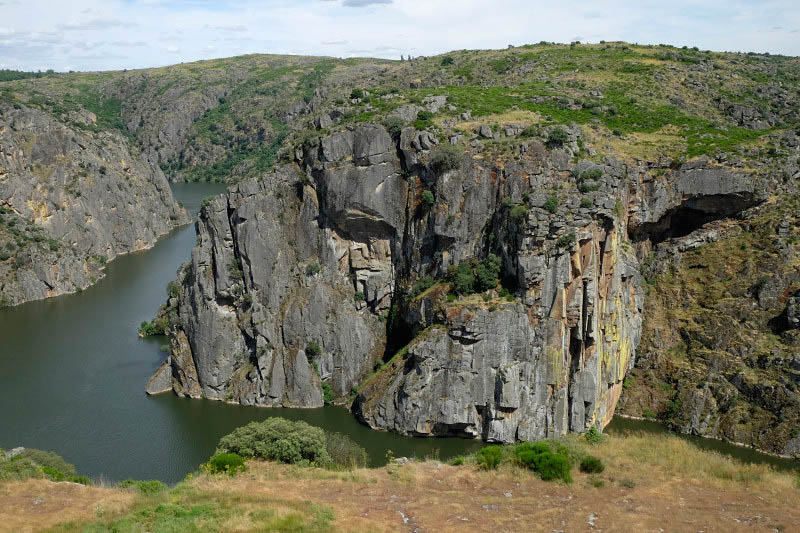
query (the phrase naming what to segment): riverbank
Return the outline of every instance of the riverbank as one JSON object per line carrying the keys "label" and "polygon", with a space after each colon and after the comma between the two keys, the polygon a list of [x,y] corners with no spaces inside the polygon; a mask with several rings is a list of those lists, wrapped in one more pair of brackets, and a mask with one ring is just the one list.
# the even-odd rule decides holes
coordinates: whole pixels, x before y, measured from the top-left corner
{"label": "riverbank", "polygon": [[149,530],[251,531],[255,530],[372,531],[466,531],[576,531],[593,529],[639,531],[788,531],[800,521],[800,512],[794,504],[800,496],[798,476],[780,473],[764,465],[748,465],[719,454],[702,450],[676,436],[635,435],[604,438],[594,446],[573,435],[566,444],[588,450],[607,465],[603,474],[586,474],[573,470],[573,484],[545,482],[526,470],[508,465],[487,473],[468,463],[457,467],[435,461],[393,463],[386,467],[340,472],[254,461],[248,462],[246,472],[233,476],[196,473],[174,487],[148,493],[111,487],[88,487],[37,480],[0,485],[0,531],[36,531],[52,527],[56,531],[81,531],[86,528],[130,530],[144,527]]}

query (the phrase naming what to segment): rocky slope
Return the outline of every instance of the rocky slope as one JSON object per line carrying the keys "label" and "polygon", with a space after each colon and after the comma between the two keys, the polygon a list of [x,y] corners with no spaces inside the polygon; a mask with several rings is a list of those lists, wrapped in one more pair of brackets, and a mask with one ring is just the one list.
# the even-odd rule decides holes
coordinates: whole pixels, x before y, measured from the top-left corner
{"label": "rocky slope", "polygon": [[0,305],[11,305],[84,289],[101,277],[104,264],[120,254],[153,246],[158,237],[178,224],[187,222],[187,214],[174,201],[166,179],[161,171],[141,161],[122,136],[116,133],[88,130],[96,125],[97,117],[86,110],[72,112],[73,125],[64,124],[48,113],[19,104],[13,105],[0,102],[0,255]]}

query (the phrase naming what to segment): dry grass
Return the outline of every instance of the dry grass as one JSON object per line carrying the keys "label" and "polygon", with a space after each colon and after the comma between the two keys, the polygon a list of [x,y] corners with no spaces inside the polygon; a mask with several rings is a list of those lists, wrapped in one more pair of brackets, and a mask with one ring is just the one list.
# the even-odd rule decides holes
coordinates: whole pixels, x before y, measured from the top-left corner
{"label": "dry grass", "polygon": [[99,511],[118,514],[127,510],[136,501],[136,495],[130,492],[99,487],[90,487],[73,483],[57,483],[40,479],[32,479],[24,482],[10,482],[0,485],[0,531],[19,532],[38,531],[52,527],[61,522],[92,520]]}
{"label": "dry grass", "polygon": [[[541,123],[542,119],[540,114],[529,111],[521,110],[513,110],[500,114],[495,114],[484,116],[474,120],[460,122],[455,125],[455,129],[464,133],[475,133],[480,126],[486,124],[492,124],[502,126],[508,124],[515,124],[524,123],[529,125]],[[440,118],[436,120],[441,123],[444,119]]]}
{"label": "dry grass", "polygon": [[[9,530],[35,530],[50,527],[60,520],[94,520],[95,527],[124,531],[183,530],[226,531],[407,531],[417,529],[428,531],[576,531],[594,528],[612,531],[752,531],[789,530],[800,521],[797,505],[800,489],[791,475],[774,472],[766,466],[745,465],[715,453],[703,451],[678,437],[645,435],[606,438],[592,446],[576,435],[565,440],[576,453],[591,453],[607,463],[605,473],[589,475],[573,470],[575,481],[570,485],[543,482],[530,472],[508,464],[496,471],[484,472],[469,464],[456,467],[433,462],[412,462],[350,472],[335,472],[262,462],[249,462],[247,471],[234,477],[200,475],[156,496],[147,497],[113,489],[77,488],[71,485],[36,481],[4,485],[5,498],[0,498],[0,523]],[[46,518],[26,500],[37,497],[62,504],[60,512],[54,504]],[[180,509],[185,515],[160,518],[184,522],[157,522],[152,518],[157,508]],[[55,530],[83,530],[81,522]],[[104,511],[98,519],[92,517],[100,502]]]}

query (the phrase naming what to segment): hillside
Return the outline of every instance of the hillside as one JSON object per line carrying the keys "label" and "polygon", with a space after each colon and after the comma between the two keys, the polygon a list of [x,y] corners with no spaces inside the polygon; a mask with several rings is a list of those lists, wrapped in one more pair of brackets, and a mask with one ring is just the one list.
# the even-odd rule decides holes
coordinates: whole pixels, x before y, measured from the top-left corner
{"label": "hillside", "polygon": [[[614,43],[575,45],[540,44],[495,51],[463,51],[407,61],[270,56],[248,56],[139,71],[60,75],[0,83],[0,101],[94,135],[108,133],[114,146],[130,145],[150,167],[159,166],[171,181],[213,180],[237,183],[227,196],[208,201],[200,217],[198,246],[163,314],[169,319],[172,353],[148,389],[246,404],[314,407],[328,400],[349,405],[369,426],[414,435],[456,435],[505,442],[558,435],[606,424],[619,404],[623,413],[658,418],[683,431],[750,444],[774,453],[800,455],[797,280],[800,98],[800,59]],[[98,117],[90,126],[75,118],[88,111]]]}
{"label": "hillside", "polygon": [[496,471],[484,471],[469,462],[458,467],[433,460],[394,462],[382,468],[338,471],[249,460],[245,471],[234,476],[196,472],[171,489],[153,482],[94,487],[40,479],[0,482],[0,531],[378,531],[581,531],[585,530],[746,531],[790,531],[800,518],[794,504],[800,487],[795,475],[774,472],[763,466],[744,465],[716,454],[702,451],[676,437],[631,436],[610,438],[590,447],[574,438],[566,443],[572,448],[597,455],[607,467],[603,473],[587,474],[574,469],[573,483],[547,482],[521,467],[506,464]]}

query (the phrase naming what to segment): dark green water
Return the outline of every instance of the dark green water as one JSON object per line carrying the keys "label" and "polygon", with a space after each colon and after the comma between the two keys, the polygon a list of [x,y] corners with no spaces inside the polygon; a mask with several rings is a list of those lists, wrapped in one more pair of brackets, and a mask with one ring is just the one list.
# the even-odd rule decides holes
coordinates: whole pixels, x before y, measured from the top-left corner
{"label": "dark green water", "polygon": [[[144,384],[164,358],[159,347],[165,339],[140,339],[137,335],[138,324],[151,318],[166,296],[165,288],[183,262],[188,261],[195,242],[194,226],[183,227],[163,238],[153,249],[123,256],[108,264],[105,279],[83,292],[0,310],[0,448],[20,446],[53,450],[77,466],[82,474],[110,479],[159,479],[170,483],[181,479],[209,457],[220,437],[239,426],[271,416],[291,418],[350,435],[369,451],[373,464],[378,464],[390,448],[396,457],[437,455],[444,458],[478,449],[478,442],[456,439],[416,439],[372,431],[361,425],[344,408],[328,407],[310,410],[239,407],[210,401],[179,399],[170,393],[151,398],[144,394]],[[194,213],[205,196],[224,192],[224,187],[211,184],[174,185],[175,197]]]}
{"label": "dark green water", "polygon": [[762,453],[749,448],[711,439],[671,432],[666,426],[654,421],[629,419],[616,416],[604,431],[611,435],[622,435],[634,433],[642,433],[663,434],[668,433],[676,435],[703,449],[713,451],[730,456],[743,462],[750,463],[769,464],[778,470],[800,472],[800,460],[781,458]]}

